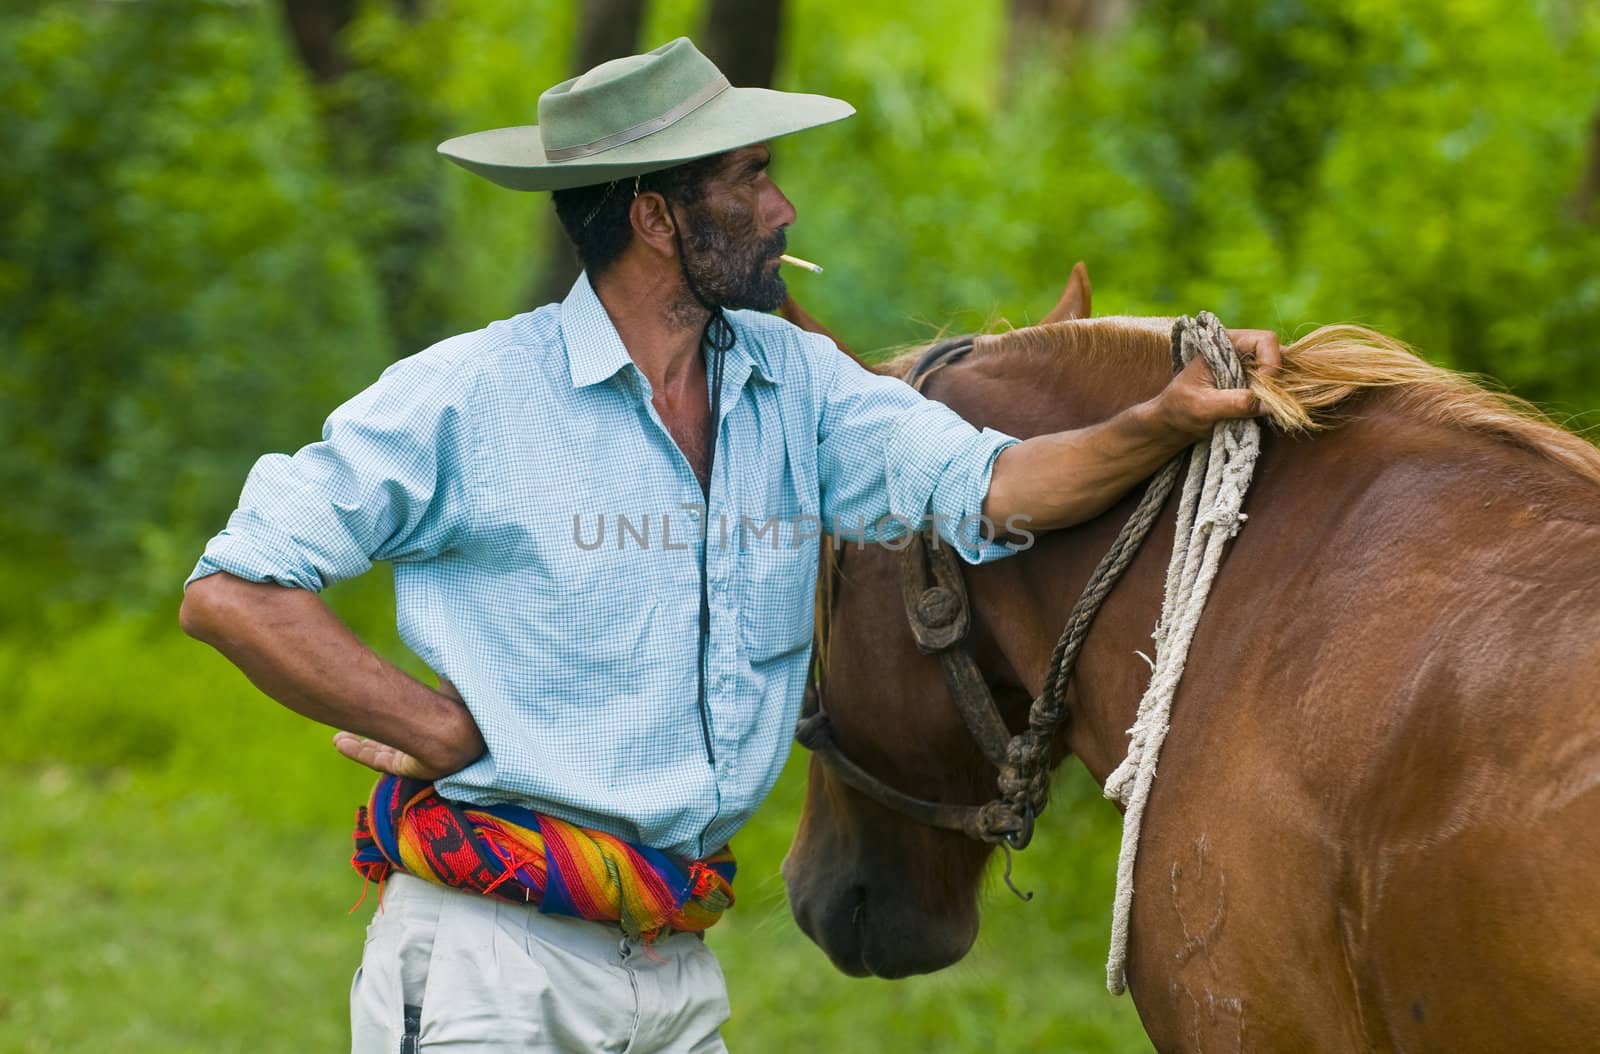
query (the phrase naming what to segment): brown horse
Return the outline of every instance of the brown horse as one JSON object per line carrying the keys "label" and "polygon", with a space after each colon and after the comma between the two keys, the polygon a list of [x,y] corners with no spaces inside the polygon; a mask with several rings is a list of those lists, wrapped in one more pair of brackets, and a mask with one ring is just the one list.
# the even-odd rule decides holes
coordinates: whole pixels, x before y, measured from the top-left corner
{"label": "brown horse", "polygon": [[[1242,529],[1215,582],[1175,703],[1137,858],[1127,980],[1144,1025],[1160,1051],[1594,1051],[1600,1040],[1600,750],[1600,452],[1511,399],[1427,364],[1393,341],[1358,327],[1327,327],[1285,348],[1281,376],[1251,383],[1272,413]],[[784,869],[795,919],[845,973],[894,977],[937,970],[962,958],[976,936],[978,887],[993,846],[916,823],[861,796],[814,758],[804,812]],[[835,591],[824,593],[823,699],[839,749],[875,777],[910,796],[977,805],[995,797],[995,773],[952,705],[938,661],[917,653],[904,616],[894,552],[844,548]],[[1167,325],[1106,318],[1065,322],[979,338],[972,353],[932,375],[925,390],[973,422],[1023,436],[1088,425],[1155,394],[1170,377]],[[974,616],[968,644],[1013,733],[1023,726],[1069,607],[1132,508],[1134,495],[1092,522],[1043,536],[1028,553],[963,571]],[[1157,528],[1097,616],[1068,691],[1070,722],[1058,745],[1102,783],[1121,759],[1149,669],[1136,652],[1148,648],[1172,541],[1171,499]]]}

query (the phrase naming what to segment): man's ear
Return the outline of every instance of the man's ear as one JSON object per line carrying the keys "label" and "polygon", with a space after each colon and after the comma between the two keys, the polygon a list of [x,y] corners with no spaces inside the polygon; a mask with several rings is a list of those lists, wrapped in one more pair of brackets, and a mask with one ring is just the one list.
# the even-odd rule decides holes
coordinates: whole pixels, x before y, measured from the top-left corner
{"label": "man's ear", "polygon": [[1057,304],[1043,320],[1041,324],[1047,324],[1076,319],[1083,319],[1091,317],[1091,287],[1086,266],[1082,261],[1078,261],[1073,268],[1069,279]]}
{"label": "man's ear", "polygon": [[653,251],[666,258],[675,258],[677,253],[675,238],[676,227],[673,216],[661,194],[654,191],[643,191],[633,198],[629,211],[630,222],[637,239]]}

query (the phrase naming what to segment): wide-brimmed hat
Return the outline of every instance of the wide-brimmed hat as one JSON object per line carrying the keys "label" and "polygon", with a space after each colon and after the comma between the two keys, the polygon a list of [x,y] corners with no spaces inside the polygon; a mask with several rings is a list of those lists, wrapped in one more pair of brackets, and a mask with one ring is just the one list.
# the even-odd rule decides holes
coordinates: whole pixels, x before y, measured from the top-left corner
{"label": "wide-brimmed hat", "polygon": [[612,60],[543,92],[538,101],[539,124],[495,129],[457,137],[440,144],[438,152],[475,173],[510,189],[536,191],[573,188],[643,174],[841,120],[856,112],[847,102],[826,96],[736,87],[685,36],[647,53]]}

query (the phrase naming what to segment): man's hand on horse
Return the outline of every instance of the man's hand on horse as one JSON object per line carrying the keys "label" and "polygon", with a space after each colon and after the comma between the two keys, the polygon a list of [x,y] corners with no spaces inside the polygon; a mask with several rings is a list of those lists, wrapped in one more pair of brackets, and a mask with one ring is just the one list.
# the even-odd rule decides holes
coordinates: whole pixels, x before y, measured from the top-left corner
{"label": "man's hand on horse", "polygon": [[[1259,402],[1248,388],[1222,389],[1217,387],[1209,369],[1201,358],[1196,357],[1171,381],[1158,398],[1162,419],[1175,431],[1198,438],[1209,433],[1217,422],[1224,419],[1257,416],[1263,412]],[[1228,330],[1228,335],[1250,377],[1274,375],[1281,366],[1281,349],[1277,334],[1267,330]]]}
{"label": "man's hand on horse", "polygon": [[[344,756],[378,772],[413,779],[431,782],[460,770],[483,754],[486,746],[469,715],[465,724],[471,735],[463,734],[459,743],[436,744],[430,759],[425,760],[392,746],[346,731],[337,732],[333,738],[334,747]],[[441,676],[438,692],[465,708],[462,698],[451,682]]]}

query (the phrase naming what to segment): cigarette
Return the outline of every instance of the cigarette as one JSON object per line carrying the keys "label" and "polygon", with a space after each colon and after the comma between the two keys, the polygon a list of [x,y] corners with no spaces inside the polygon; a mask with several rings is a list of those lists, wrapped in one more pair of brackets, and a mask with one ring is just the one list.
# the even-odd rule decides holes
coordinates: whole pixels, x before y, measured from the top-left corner
{"label": "cigarette", "polygon": [[817,274],[823,273],[824,268],[816,264],[797,257],[785,254],[779,257],[781,261],[787,264],[799,267]]}

